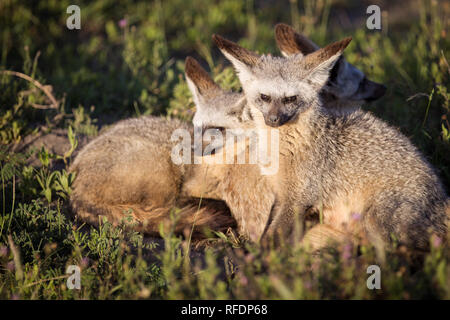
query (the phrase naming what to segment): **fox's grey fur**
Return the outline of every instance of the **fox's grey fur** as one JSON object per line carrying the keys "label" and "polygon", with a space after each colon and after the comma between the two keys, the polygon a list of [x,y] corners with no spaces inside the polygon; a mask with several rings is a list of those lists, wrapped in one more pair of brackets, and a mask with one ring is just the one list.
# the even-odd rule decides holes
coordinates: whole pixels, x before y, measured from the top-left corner
{"label": "fox's grey fur", "polygon": [[[347,113],[353,111],[357,108],[364,102],[369,102],[378,99],[384,95],[387,88],[383,85],[367,79],[364,73],[351,64],[347,62],[345,58],[341,56],[330,71],[330,76],[321,93],[323,105],[330,111],[336,113]],[[275,30],[275,36],[278,47],[284,56],[288,56],[300,54],[307,55],[320,49],[316,44],[306,37],[298,33],[291,27],[285,24],[281,23],[276,25]]]}
{"label": "fox's grey fur", "polygon": [[[431,232],[442,237],[446,235],[448,218],[446,208],[448,199],[443,187],[433,169],[408,139],[395,129],[368,113],[360,110],[344,115],[336,115],[324,110],[320,92],[329,79],[329,73],[349,42],[348,38],[306,55],[299,54],[283,58],[264,55],[260,56],[219,36],[212,36],[217,45],[235,67],[249,106],[262,114],[266,125],[280,129],[280,170],[272,182],[283,208],[272,217],[269,233],[281,232],[284,236],[291,229],[296,213],[303,215],[310,208],[322,211],[325,224],[334,229],[349,230],[355,234],[362,232],[372,241],[387,243],[394,238],[408,245],[422,248],[427,246]],[[362,215],[360,220],[351,218],[355,215]]]}
{"label": "fox's grey fur", "polygon": [[[145,117],[138,119],[131,119],[120,122],[83,149],[70,169],[78,173],[71,199],[72,207],[81,219],[94,224],[98,223],[99,216],[106,216],[111,222],[117,223],[129,215],[136,224],[135,229],[150,233],[158,233],[159,223],[169,220],[170,210],[177,205],[182,207],[178,224],[178,232],[191,227],[194,222],[200,229],[204,226],[218,230],[223,230],[235,224],[227,210],[217,209],[217,202],[205,206],[199,211],[191,198],[206,198],[222,200],[228,204],[237,220],[240,232],[256,242],[260,238],[269,214],[276,205],[276,195],[269,181],[260,174],[259,168],[255,165],[240,165],[236,167],[228,165],[188,165],[174,166],[169,157],[173,143],[170,143],[170,134],[179,127],[192,130],[190,126],[175,120],[167,120],[151,117]],[[187,81],[197,107],[193,123],[202,125],[202,129],[215,128],[252,128],[263,121],[259,114],[253,115],[246,106],[245,96],[240,93],[224,92],[212,81],[204,70],[193,59],[187,58],[186,63]]]}
{"label": "fox's grey fur", "polygon": [[[385,86],[368,79],[364,73],[346,61],[342,56],[331,70],[331,77],[320,93],[324,109],[336,114],[343,114],[355,111],[365,102],[377,100],[383,96],[386,90]],[[229,107],[229,111],[225,114],[219,113],[222,118],[218,116],[214,110],[216,103],[213,101],[207,106],[202,107],[203,104],[195,96],[195,90],[188,78],[187,82],[193,94],[197,109],[193,119],[194,126],[211,128],[216,127],[237,128],[254,117],[259,117],[259,114],[253,114],[251,108],[246,107],[245,95],[242,93],[233,93],[232,95],[237,99],[243,99],[241,104],[235,104]],[[289,26],[285,24],[278,24],[275,28],[275,38],[280,49],[285,56],[306,55],[318,50],[320,48],[309,39],[304,36],[297,33]],[[221,92],[219,89],[213,90],[211,85],[211,93]],[[223,100],[219,93],[216,100]]]}
{"label": "fox's grey fur", "polygon": [[[259,166],[255,165],[227,165],[187,164],[175,165],[171,158],[172,149],[177,142],[170,139],[176,129],[183,129],[193,133],[193,126],[180,121],[153,117],[143,117],[121,121],[92,141],[78,154],[70,169],[77,173],[70,201],[73,210],[81,220],[97,225],[101,216],[107,217],[110,222],[117,224],[128,217],[135,223],[134,229],[151,234],[157,234],[161,223],[169,221],[171,209],[176,206],[182,207],[176,231],[181,232],[195,223],[197,230],[207,227],[216,230],[226,230],[237,222],[238,232],[257,242],[263,233],[275,200],[270,184],[261,183]],[[213,107],[211,120],[216,123],[226,118],[229,113],[242,111],[242,96],[221,90],[210,78],[194,59],[188,58],[186,62],[186,75],[198,107],[203,108]],[[203,198],[221,200],[228,205],[235,220],[230,215],[227,210],[217,209],[216,203],[211,204]],[[222,124],[227,128],[232,127],[238,123],[240,127],[245,127],[246,123],[238,113],[234,115],[240,119],[237,123],[228,122]],[[199,210],[195,199],[201,199],[208,204]],[[223,157],[220,151],[211,157]]]}

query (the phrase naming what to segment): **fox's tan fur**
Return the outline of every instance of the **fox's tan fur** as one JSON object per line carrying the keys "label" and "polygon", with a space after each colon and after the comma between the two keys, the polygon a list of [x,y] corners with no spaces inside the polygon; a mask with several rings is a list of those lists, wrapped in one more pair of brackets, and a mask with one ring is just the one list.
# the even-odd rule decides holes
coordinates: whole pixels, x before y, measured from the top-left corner
{"label": "fox's tan fur", "polygon": [[[269,215],[278,204],[273,179],[262,176],[257,165],[186,165],[176,166],[171,162],[170,152],[174,144],[170,142],[170,136],[175,129],[182,128],[192,131],[190,126],[179,121],[148,117],[122,121],[86,146],[78,156],[70,170],[77,171],[77,178],[73,186],[74,191],[71,198],[72,207],[80,218],[93,224],[97,224],[100,216],[104,216],[116,224],[130,217],[135,229],[151,234],[157,234],[160,223],[167,223],[170,219],[170,213],[174,206],[181,207],[176,230],[180,232],[193,226],[194,220],[198,231],[205,227],[215,230],[223,230],[237,223],[224,207],[217,208],[217,203],[209,203],[205,198],[225,201],[237,222],[239,231],[256,242],[264,231]],[[211,126],[238,127],[254,127],[256,120],[243,114],[249,110],[240,106],[234,109],[232,105],[244,95],[222,92],[201,67],[192,58],[186,60],[186,72],[189,81],[194,82],[194,99],[207,99],[207,101],[197,101],[197,119],[209,120]],[[220,119],[216,116],[204,118],[206,115],[215,114],[219,105],[219,114],[225,108],[229,109]],[[202,198],[203,205],[198,211],[198,202],[191,198]],[[201,104],[207,109],[200,113]]]}
{"label": "fox's tan fur", "polygon": [[143,117],[139,119],[131,119],[122,121],[87,145],[78,155],[70,169],[76,172],[76,176],[71,197],[71,204],[74,211],[81,220],[97,225],[101,216],[106,217],[111,223],[116,224],[130,217],[135,229],[150,234],[158,234],[160,222],[167,223],[170,219],[170,212],[176,206],[181,206],[177,227],[177,231],[192,227],[194,220],[199,231],[205,226],[218,230],[234,226],[235,222],[224,207],[217,209],[217,205],[205,205],[199,209],[195,202],[190,203],[179,197],[181,184],[185,176],[189,175],[191,171],[189,167],[173,165],[170,156],[172,144],[170,138],[173,131],[178,128],[192,129],[181,121],[150,117]]}
{"label": "fox's tan fur", "polygon": [[[214,39],[227,58],[231,60],[238,72],[249,106],[262,113],[266,125],[280,129],[280,171],[271,179],[281,207],[271,218],[268,234],[286,237],[290,232],[297,216],[303,217],[308,210],[322,211],[325,225],[329,228],[344,232],[349,231],[356,236],[361,232],[376,244],[385,244],[395,239],[407,245],[422,248],[427,247],[431,234],[446,237],[448,218],[446,214],[448,199],[443,187],[433,169],[408,139],[397,130],[366,112],[359,110],[343,115],[332,114],[323,110],[323,102],[319,93],[327,81],[331,69],[348,43],[347,39],[331,45],[305,56],[294,56],[286,58],[263,56],[256,58],[254,54],[216,35]],[[282,102],[285,96],[298,97],[287,105]]]}
{"label": "fox's tan fur", "polygon": [[[77,173],[71,197],[72,208],[81,219],[93,224],[97,224],[100,216],[106,216],[114,225],[129,217],[135,229],[150,234],[158,233],[160,223],[169,221],[171,209],[176,206],[181,207],[177,228],[177,232],[192,227],[194,220],[198,230],[208,227],[214,230],[223,230],[236,224],[240,233],[254,241],[258,241],[263,233],[276,199],[269,184],[262,183],[259,165],[245,164],[241,165],[225,164],[186,164],[176,165],[172,162],[171,153],[176,142],[171,142],[172,133],[177,129],[183,129],[193,133],[193,126],[180,121],[153,117],[142,117],[137,119],[130,119],[119,122],[106,132],[89,143],[79,154],[70,169]],[[201,91],[197,97],[217,107],[216,112],[228,112],[228,106],[235,104],[239,105],[240,97],[234,94],[221,91],[193,59],[186,59],[188,80],[195,82],[196,90]],[[210,204],[197,211],[197,205],[192,204],[193,199],[214,199],[224,201],[231,210],[232,216],[225,209],[218,209]],[[225,156],[220,149],[212,158]],[[241,117],[237,123],[245,127]],[[247,153],[245,145],[240,150]]]}
{"label": "fox's tan fur", "polygon": [[[72,208],[81,219],[96,225],[100,216],[106,216],[110,222],[117,224],[122,220],[131,217],[131,221],[137,224],[134,229],[150,234],[158,234],[160,222],[169,222],[171,208],[177,206],[181,207],[177,230],[181,232],[186,228],[191,228],[194,221],[197,228],[207,227],[216,230],[223,230],[236,224],[239,232],[255,241],[262,235],[275,199],[269,185],[261,183],[259,167],[254,165],[183,164],[179,166],[172,163],[170,155],[175,142],[169,142],[174,129],[184,128],[191,131],[191,127],[181,121],[150,117],[120,121],[111,129],[88,144],[76,158],[70,170],[77,172],[71,197]],[[211,204],[198,209],[191,198],[223,200],[227,204],[236,220],[232,218],[228,211]]]}

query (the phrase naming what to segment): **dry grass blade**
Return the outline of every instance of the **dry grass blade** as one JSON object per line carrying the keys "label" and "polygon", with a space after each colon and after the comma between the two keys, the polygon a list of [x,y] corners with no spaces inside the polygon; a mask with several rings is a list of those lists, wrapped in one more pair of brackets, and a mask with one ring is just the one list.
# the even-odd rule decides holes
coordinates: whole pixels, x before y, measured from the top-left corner
{"label": "dry grass blade", "polygon": [[18,280],[24,279],[23,278],[23,273],[20,256],[20,253],[16,247],[14,243],[11,235],[8,235],[8,242],[11,250],[13,254],[14,263]]}
{"label": "dry grass blade", "polygon": [[45,86],[41,84],[41,83],[27,75],[19,72],[8,70],[2,70],[1,69],[0,74],[3,74],[15,76],[28,81],[43,91],[50,100],[51,101],[51,105],[47,106],[43,105],[33,104],[33,107],[37,109],[57,109],[59,105],[59,103],[55,98],[49,89],[49,86]]}

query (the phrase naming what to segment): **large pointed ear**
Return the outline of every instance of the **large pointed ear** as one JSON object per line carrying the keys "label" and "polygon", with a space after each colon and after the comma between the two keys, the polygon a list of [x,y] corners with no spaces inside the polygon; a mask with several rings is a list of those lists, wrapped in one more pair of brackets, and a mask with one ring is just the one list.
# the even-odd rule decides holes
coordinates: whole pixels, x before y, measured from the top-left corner
{"label": "large pointed ear", "polygon": [[247,104],[247,101],[245,95],[241,95],[243,96],[234,104],[229,107],[226,114],[238,117],[242,115]]}
{"label": "large pointed ear", "polygon": [[219,86],[215,83],[209,75],[200,65],[194,58],[188,56],[185,61],[185,73],[187,81],[188,86],[193,96],[194,101],[197,107],[200,107],[203,102],[217,95],[221,90]]}
{"label": "large pointed ear", "polygon": [[290,26],[286,24],[280,23],[275,26],[275,37],[278,47],[284,56],[288,56],[292,55],[297,54],[307,55],[319,49],[320,47],[306,37],[298,33]]}
{"label": "large pointed ear", "polygon": [[231,61],[235,68],[241,80],[249,78],[251,71],[252,67],[254,67],[259,60],[260,56],[255,53],[240,46],[235,43],[224,38],[218,35],[213,34],[212,38],[215,43],[224,55]]}
{"label": "large pointed ear", "polygon": [[302,69],[307,70],[307,74],[306,79],[311,83],[317,86],[321,87],[325,85],[330,75],[330,71],[340,57],[343,51],[348,45],[352,39],[350,36],[340,41],[335,42],[329,45],[305,56],[300,62],[302,66]]}

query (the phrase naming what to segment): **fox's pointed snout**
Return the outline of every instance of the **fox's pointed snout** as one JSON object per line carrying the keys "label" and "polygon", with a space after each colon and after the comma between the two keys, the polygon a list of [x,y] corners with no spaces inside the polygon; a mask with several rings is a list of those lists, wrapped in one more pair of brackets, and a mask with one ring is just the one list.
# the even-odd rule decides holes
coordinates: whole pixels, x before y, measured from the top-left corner
{"label": "fox's pointed snout", "polygon": [[367,79],[365,79],[363,84],[364,88],[362,91],[366,93],[366,97],[363,97],[365,101],[369,102],[374,101],[380,98],[386,93],[387,89],[388,88],[384,85]]}
{"label": "fox's pointed snout", "polygon": [[385,95],[386,91],[387,91],[387,87],[386,86],[381,84],[377,84],[377,86],[372,96],[365,100],[369,101],[373,101],[378,99]]}
{"label": "fox's pointed snout", "polygon": [[270,126],[275,127],[279,126],[279,122],[280,118],[278,115],[274,114],[269,114],[266,118],[266,124]]}
{"label": "fox's pointed snout", "polygon": [[266,115],[264,115],[265,124],[271,127],[278,127],[286,123],[292,119],[294,115],[286,115],[285,113],[275,112],[270,112]]}

